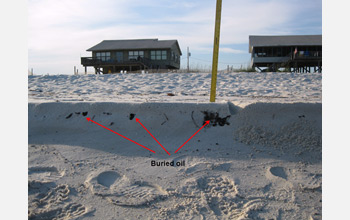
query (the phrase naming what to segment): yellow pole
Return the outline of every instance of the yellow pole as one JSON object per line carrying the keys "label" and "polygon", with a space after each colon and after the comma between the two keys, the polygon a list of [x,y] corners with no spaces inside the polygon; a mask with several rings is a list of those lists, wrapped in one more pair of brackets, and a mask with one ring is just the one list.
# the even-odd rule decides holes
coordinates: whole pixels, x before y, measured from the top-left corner
{"label": "yellow pole", "polygon": [[216,15],[215,24],[214,43],[213,54],[212,73],[211,87],[210,98],[210,102],[215,102],[216,92],[217,76],[218,62],[219,48],[220,32],[221,14],[222,4],[222,0],[217,0],[216,7]]}

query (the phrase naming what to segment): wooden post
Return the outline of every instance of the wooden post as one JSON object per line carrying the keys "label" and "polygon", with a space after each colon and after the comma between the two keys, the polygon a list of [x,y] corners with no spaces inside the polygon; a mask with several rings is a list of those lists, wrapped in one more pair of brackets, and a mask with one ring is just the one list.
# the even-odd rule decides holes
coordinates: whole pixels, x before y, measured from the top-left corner
{"label": "wooden post", "polygon": [[212,70],[211,89],[210,98],[210,102],[215,102],[216,96],[216,92],[217,76],[219,48],[220,32],[221,15],[222,5],[222,0],[217,0],[216,7],[216,16],[215,23],[214,42],[213,55]]}
{"label": "wooden post", "polygon": [[74,66],[74,75],[76,75],[76,66]]}
{"label": "wooden post", "polygon": [[189,58],[190,56],[189,47],[187,47],[187,72],[189,73],[190,70],[189,65]]}
{"label": "wooden post", "polygon": [[85,74],[87,74],[87,66],[85,66]]}

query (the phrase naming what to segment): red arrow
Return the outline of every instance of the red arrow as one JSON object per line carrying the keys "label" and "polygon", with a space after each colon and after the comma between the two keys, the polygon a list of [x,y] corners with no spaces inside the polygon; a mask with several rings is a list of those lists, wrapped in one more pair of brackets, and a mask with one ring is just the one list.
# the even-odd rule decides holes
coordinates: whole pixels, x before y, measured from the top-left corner
{"label": "red arrow", "polygon": [[169,156],[170,154],[160,143],[148,130],[140,121],[137,117],[136,120],[136,122],[140,123],[140,124],[153,138],[164,150]]}
{"label": "red arrow", "polygon": [[87,120],[92,122],[112,132],[132,142],[154,153],[156,152],[152,150],[132,140],[112,130],[94,121],[90,118],[89,117],[85,119],[87,119]]}
{"label": "red arrow", "polygon": [[211,122],[208,120],[207,120],[205,124],[195,133],[181,146],[174,152],[177,153],[177,151],[178,151],[190,140],[202,129]]}

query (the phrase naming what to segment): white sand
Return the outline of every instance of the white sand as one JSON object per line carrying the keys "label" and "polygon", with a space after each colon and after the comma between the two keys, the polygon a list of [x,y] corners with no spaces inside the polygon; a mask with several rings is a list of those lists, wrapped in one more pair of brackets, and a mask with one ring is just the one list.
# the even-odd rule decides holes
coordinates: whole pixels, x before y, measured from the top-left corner
{"label": "white sand", "polygon": [[[151,102],[189,102],[193,103],[204,102],[208,102],[209,98],[211,79],[211,74],[205,73],[178,74],[170,73],[162,73],[160,74],[127,74],[105,75],[82,75],[78,76],[70,75],[38,76],[29,76],[29,101],[84,101],[131,102],[136,103]],[[322,76],[318,73],[234,73],[227,74],[219,73],[217,81],[217,102],[225,102],[229,101],[242,107],[248,104],[259,102],[279,102],[283,103],[304,102],[321,102],[322,96]],[[167,96],[168,92],[176,96]]]}
{"label": "white sand", "polygon": [[[218,104],[208,103],[210,78],[208,74],[152,74],[148,75],[130,74],[103,76],[29,76],[29,172],[29,219],[149,219],[322,219],[321,116],[321,74],[261,73],[235,73],[226,75],[220,74],[218,81]],[[87,120],[87,117],[155,151],[155,154]],[[151,162],[185,162],[185,166],[171,167],[152,167]],[[211,122],[176,153],[173,153],[200,128],[207,119]],[[159,145],[135,120],[137,118],[169,152],[170,157]]]}

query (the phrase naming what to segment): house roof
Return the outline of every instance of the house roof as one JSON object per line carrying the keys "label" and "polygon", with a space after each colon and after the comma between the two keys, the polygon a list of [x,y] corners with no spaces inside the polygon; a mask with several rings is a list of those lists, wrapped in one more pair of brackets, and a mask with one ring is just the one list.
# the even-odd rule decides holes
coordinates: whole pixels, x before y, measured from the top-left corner
{"label": "house roof", "polygon": [[273,46],[321,46],[322,44],[322,35],[286,35],[284,36],[249,36],[249,51],[251,54],[253,46],[254,47]]}
{"label": "house roof", "polygon": [[177,40],[168,40],[148,39],[134,39],[130,40],[104,40],[100,43],[88,49],[87,51],[96,51],[117,50],[130,50],[151,49],[166,49],[171,48],[175,43],[178,48],[180,52],[180,55],[182,55],[181,50],[180,48]]}

